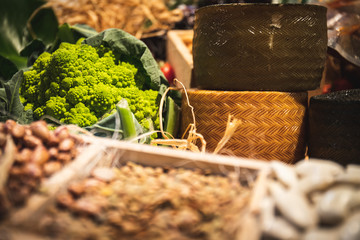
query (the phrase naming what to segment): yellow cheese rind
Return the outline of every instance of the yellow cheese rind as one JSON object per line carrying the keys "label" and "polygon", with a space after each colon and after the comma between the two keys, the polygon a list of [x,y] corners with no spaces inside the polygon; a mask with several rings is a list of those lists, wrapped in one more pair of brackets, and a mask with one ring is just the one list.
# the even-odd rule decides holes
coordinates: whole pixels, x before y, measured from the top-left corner
{"label": "yellow cheese rind", "polygon": [[[305,158],[306,141],[305,137],[306,133],[307,92],[290,93],[286,92],[254,91],[219,91],[197,90],[189,90],[188,93],[190,103],[194,108],[196,122],[197,132],[203,135],[207,143],[207,152],[213,152],[225,132],[226,125],[229,114],[242,121],[240,125],[221,153],[226,154],[255,159],[268,160],[279,160],[289,163]],[[182,111],[182,124],[181,129],[183,133],[188,125],[192,121],[192,117],[190,109],[186,103],[186,98],[183,94]]]}

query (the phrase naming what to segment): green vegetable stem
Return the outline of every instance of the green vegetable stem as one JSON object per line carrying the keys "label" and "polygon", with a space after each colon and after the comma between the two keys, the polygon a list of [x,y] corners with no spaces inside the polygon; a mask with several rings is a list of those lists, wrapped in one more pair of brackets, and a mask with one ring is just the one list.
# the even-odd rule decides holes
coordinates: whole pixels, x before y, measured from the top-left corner
{"label": "green vegetable stem", "polygon": [[119,114],[123,131],[124,139],[127,140],[137,136],[137,134],[135,124],[135,120],[133,115],[131,111],[128,106],[127,101],[120,101],[120,102],[117,106],[116,104],[116,109]]}

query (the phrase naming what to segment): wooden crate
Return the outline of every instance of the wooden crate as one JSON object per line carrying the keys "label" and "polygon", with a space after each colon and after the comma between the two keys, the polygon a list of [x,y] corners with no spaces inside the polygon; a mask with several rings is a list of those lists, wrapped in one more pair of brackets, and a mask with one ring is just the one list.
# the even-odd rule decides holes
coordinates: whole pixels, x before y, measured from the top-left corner
{"label": "wooden crate", "polygon": [[[28,236],[39,240],[48,239],[41,234],[42,230],[38,220],[44,215],[50,205],[54,204],[56,195],[65,190],[70,183],[87,177],[95,167],[116,167],[130,161],[146,166],[200,169],[206,170],[211,173],[222,173],[233,170],[240,171],[244,177],[244,181],[251,179],[256,183],[261,176],[268,168],[269,164],[263,161],[206,153],[196,153],[168,148],[137,144],[127,142],[108,139],[92,137],[84,137],[85,142],[91,142],[87,150],[83,151],[74,162],[42,184],[40,192],[30,197],[26,206],[13,212],[8,220],[2,225],[0,222],[0,233],[9,234],[14,239]],[[254,186],[253,192],[254,200],[250,203],[257,205],[258,193]],[[251,211],[248,213],[251,218],[256,216]]]}
{"label": "wooden crate", "polygon": [[188,88],[192,87],[193,75],[193,63],[192,48],[193,30],[172,30],[167,33],[167,47],[166,45],[167,53],[167,59],[169,63],[173,66],[177,79],[183,83],[187,89]]}

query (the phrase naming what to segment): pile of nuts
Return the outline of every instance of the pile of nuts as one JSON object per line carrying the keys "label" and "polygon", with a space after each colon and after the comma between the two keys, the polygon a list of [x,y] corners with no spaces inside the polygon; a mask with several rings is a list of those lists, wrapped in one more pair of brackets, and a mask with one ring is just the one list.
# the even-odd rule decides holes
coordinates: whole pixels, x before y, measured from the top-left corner
{"label": "pile of nuts", "polygon": [[94,239],[98,237],[102,228],[101,239],[233,239],[242,221],[241,217],[249,200],[250,189],[241,185],[238,174],[232,173],[227,176],[209,175],[205,174],[201,171],[178,168],[172,168],[166,169],[158,167],[145,167],[129,161],[127,164],[119,168],[95,168],[90,177],[70,184],[65,192],[57,195],[57,208],[53,208],[54,212],[48,211],[47,216],[40,220],[40,224],[53,237],[62,237],[69,239]]}
{"label": "pile of nuts", "polygon": [[[13,206],[18,206],[23,204],[32,192],[36,190],[42,180],[61,170],[63,166],[73,160],[78,154],[77,146],[81,143],[81,139],[70,133],[66,126],[61,126],[53,130],[49,130],[47,123],[44,121],[37,121],[27,125],[21,125],[12,120],[7,120],[5,123],[0,121],[0,158],[3,154],[7,141],[7,135],[11,136],[16,147],[14,163],[10,169],[9,174],[4,191],[9,203]],[[3,208],[7,206],[0,206],[0,213]]]}

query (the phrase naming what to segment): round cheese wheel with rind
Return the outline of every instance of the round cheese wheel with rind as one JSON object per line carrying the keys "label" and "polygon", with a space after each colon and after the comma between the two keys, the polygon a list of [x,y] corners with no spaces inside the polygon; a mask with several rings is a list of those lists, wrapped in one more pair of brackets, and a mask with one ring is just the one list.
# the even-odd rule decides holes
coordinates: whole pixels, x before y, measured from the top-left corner
{"label": "round cheese wheel with rind", "polygon": [[309,141],[308,145],[309,151],[309,156],[313,158],[318,158],[332,160],[343,165],[354,164],[360,164],[360,89],[352,89],[348,90],[345,90],[314,96],[310,98],[309,110]]}
{"label": "round cheese wheel with rind", "polygon": [[320,84],[327,54],[327,31],[326,8],[322,6],[306,4],[224,4],[204,7],[197,10],[195,16],[193,47],[193,59],[194,73],[192,83],[194,88],[209,90],[244,90],[267,91],[306,91],[316,89]]}
{"label": "round cheese wheel with rind", "polygon": [[[253,159],[268,160],[280,160],[287,163],[291,163],[304,158],[306,146],[306,125],[307,103],[308,97],[307,92],[290,93],[286,92],[260,91],[221,91],[199,90],[187,90],[189,101],[194,108],[197,132],[203,135],[205,139],[207,152],[213,152],[225,132],[228,116],[232,115],[241,121],[241,123],[231,138],[220,152],[220,154],[226,154]],[[193,120],[190,107],[188,106],[185,94],[183,94],[182,103],[182,115],[181,132],[183,134],[188,126]]]}

